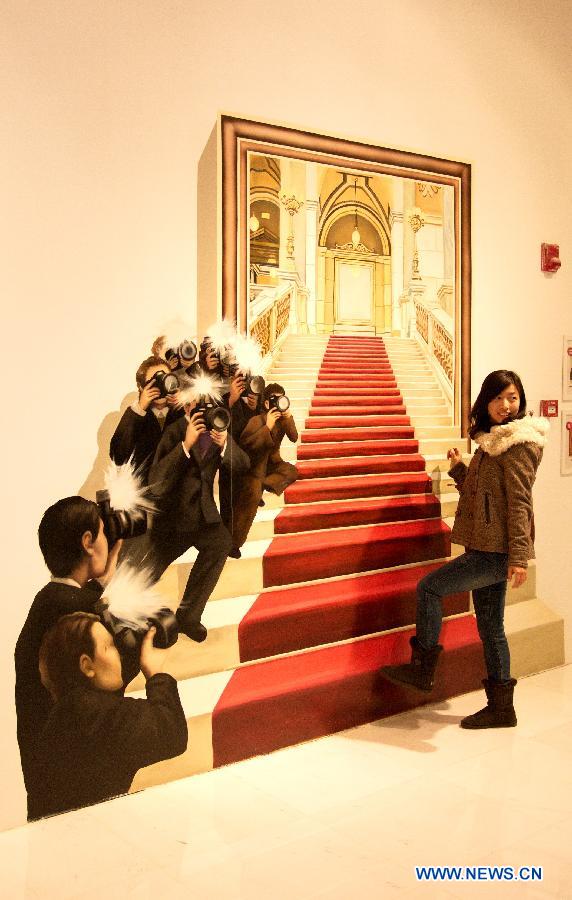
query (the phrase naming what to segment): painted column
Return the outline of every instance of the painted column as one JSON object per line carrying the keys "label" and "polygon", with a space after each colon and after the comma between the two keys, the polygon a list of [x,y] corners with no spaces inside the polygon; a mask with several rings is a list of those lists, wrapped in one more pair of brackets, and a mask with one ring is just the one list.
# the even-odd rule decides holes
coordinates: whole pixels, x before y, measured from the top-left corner
{"label": "painted column", "polygon": [[306,163],[305,220],[305,283],[308,291],[307,312],[307,322],[309,334],[317,334],[317,295],[319,204],[318,169],[316,163]]}
{"label": "painted column", "polygon": [[[395,210],[393,207],[390,216],[391,242],[391,333],[398,336],[402,334],[401,307],[401,296],[403,292],[404,282],[403,276],[404,268],[403,260],[404,248],[404,240],[403,233],[404,227],[403,218],[403,209]],[[402,194],[402,187],[400,179],[395,179],[394,198],[398,192]]]}

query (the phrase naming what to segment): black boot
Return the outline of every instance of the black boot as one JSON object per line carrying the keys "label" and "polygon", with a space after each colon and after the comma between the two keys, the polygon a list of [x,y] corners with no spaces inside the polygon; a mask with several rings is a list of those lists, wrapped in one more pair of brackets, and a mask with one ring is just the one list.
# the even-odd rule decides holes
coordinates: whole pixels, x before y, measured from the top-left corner
{"label": "black boot", "polygon": [[513,727],[517,725],[517,719],[513,704],[513,697],[514,687],[517,682],[514,678],[506,682],[500,682],[490,679],[484,679],[483,683],[488,701],[486,707],[474,714],[462,719],[460,726],[467,729],[477,729],[507,727]]}
{"label": "black boot", "polygon": [[178,609],[176,615],[179,631],[180,633],[184,634],[192,640],[198,643],[203,642],[207,636],[207,628],[200,622],[195,622],[187,620],[184,612],[180,613]]}
{"label": "black boot", "polygon": [[443,648],[440,644],[426,651],[419,643],[416,637],[411,637],[410,642],[412,649],[411,663],[395,666],[386,666],[381,669],[381,674],[389,680],[395,683],[409,686],[428,693],[432,691],[434,682],[434,676],[439,656]]}

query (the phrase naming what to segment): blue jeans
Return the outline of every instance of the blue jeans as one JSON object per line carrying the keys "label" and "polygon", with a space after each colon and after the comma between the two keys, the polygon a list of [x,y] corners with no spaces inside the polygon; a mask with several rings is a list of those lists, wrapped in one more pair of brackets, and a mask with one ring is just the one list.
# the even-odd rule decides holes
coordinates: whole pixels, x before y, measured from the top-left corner
{"label": "blue jeans", "polygon": [[510,679],[510,655],[504,628],[504,611],[508,569],[508,554],[468,550],[464,554],[450,561],[421,580],[417,586],[417,638],[423,649],[429,649],[437,645],[442,624],[442,598],[454,593],[472,590],[478,630],[482,642],[487,670],[489,678],[503,682]]}

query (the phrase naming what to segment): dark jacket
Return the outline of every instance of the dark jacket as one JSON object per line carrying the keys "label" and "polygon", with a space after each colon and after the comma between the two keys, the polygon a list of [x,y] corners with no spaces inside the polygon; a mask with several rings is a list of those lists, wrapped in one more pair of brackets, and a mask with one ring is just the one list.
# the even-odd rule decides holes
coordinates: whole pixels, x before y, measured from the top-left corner
{"label": "dark jacket", "polygon": [[168,409],[163,430],[151,408],[147,410],[143,417],[128,406],[117,426],[110,443],[110,456],[113,462],[119,465],[123,465],[133,458],[134,468],[140,471],[143,481],[147,483],[148,473],[161,438],[162,434],[170,424],[184,415],[183,410]]}
{"label": "dark jacket", "polygon": [[121,697],[116,694],[81,686],[55,704],[39,738],[38,761],[41,786],[37,797],[36,816],[50,815],[101,801],[127,792],[137,771],[142,767],[183,754],[186,748],[188,737],[186,718],[180,702],[176,680],[170,675],[162,673],[151,676],[146,685],[147,700]]}
{"label": "dark jacket", "polygon": [[33,816],[34,771],[34,761],[38,735],[44,725],[52,706],[50,695],[41,683],[39,671],[39,649],[44,633],[64,615],[80,611],[93,613],[93,607],[104,590],[98,582],[92,581],[83,588],[51,581],[36,595],[18,639],[15,650],[15,666],[16,674],[15,695],[17,719],[17,733],[24,779],[29,797],[29,814]]}
{"label": "dark jacket", "polygon": [[153,530],[169,530],[188,533],[195,531],[205,522],[211,524],[220,522],[221,518],[213,497],[213,481],[220,467],[232,475],[248,471],[250,463],[247,455],[228,434],[224,456],[213,442],[203,457],[196,443],[192,448],[188,459],[182,445],[188,423],[186,417],[177,421],[165,429],[156,452],[154,461],[149,473],[149,481],[153,484],[159,510],[159,515],[153,526]]}
{"label": "dark jacket", "polygon": [[451,537],[452,541],[468,548],[487,552],[508,553],[508,566],[527,567],[529,559],[534,558],[534,523],[532,497],[532,489],[545,444],[549,424],[545,419],[527,417],[506,424],[492,427],[490,432],[477,435],[475,441],[479,446],[468,468],[462,461],[451,469],[450,474],[461,493]]}
{"label": "dark jacket", "polygon": [[[251,410],[245,402],[240,398],[233,406],[229,408],[231,419],[230,431],[235,441],[240,442],[240,438],[244,428],[250,419],[258,414],[257,410]],[[223,399],[226,406],[228,407],[229,395],[227,393]]]}

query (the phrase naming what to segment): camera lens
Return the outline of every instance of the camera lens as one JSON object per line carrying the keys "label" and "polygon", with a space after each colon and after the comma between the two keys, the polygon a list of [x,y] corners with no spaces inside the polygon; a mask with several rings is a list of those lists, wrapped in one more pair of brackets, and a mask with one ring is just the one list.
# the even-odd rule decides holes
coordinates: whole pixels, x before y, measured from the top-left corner
{"label": "camera lens", "polygon": [[188,340],[184,340],[180,345],[178,351],[179,356],[185,363],[189,363],[194,360],[197,354],[197,348],[193,341]]}
{"label": "camera lens", "polygon": [[285,395],[282,395],[275,398],[275,404],[277,411],[284,412],[288,410],[290,406],[289,398]]}
{"label": "camera lens", "polygon": [[164,375],[163,382],[163,389],[166,394],[172,394],[176,393],[179,387],[179,381],[176,375],[169,373]]}
{"label": "camera lens", "polygon": [[259,395],[263,393],[265,388],[265,382],[263,376],[255,376],[250,379],[248,385],[248,392],[254,394]]}
{"label": "camera lens", "polygon": [[212,430],[220,433],[228,429],[230,422],[230,412],[224,407],[220,407],[210,410],[207,419],[207,426],[208,430]]}

